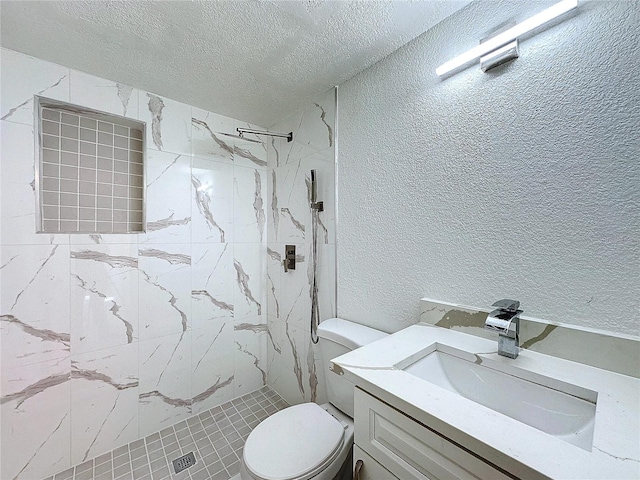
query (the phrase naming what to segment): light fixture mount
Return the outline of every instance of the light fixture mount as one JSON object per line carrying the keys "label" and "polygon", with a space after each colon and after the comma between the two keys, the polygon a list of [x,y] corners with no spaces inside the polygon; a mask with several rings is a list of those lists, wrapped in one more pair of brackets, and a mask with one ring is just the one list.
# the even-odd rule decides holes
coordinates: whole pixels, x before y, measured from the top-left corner
{"label": "light fixture mount", "polygon": [[578,0],[563,0],[483,42],[479,45],[443,64],[436,69],[436,74],[441,77],[445,76],[464,67],[480,58],[483,72],[518,57],[518,45],[517,40],[522,36],[560,16],[572,10],[578,6]]}

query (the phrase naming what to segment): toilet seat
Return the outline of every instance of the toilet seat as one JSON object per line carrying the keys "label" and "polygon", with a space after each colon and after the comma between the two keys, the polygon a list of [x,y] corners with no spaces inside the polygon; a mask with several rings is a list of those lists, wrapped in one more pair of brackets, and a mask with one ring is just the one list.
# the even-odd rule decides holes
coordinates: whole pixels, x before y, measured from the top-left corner
{"label": "toilet seat", "polygon": [[306,403],[287,408],[267,418],[256,427],[248,437],[244,447],[243,460],[248,472],[255,478],[261,480],[307,480],[316,475],[332,462],[340,452],[344,441],[344,427],[339,421],[315,403]]}

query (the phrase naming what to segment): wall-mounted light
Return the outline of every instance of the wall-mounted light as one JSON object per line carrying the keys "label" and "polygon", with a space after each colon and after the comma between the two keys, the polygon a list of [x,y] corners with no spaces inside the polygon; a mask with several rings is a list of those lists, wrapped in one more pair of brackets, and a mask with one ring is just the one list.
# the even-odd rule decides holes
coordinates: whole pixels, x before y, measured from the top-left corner
{"label": "wall-mounted light", "polygon": [[[564,0],[525,20],[489,39],[477,46],[443,64],[436,69],[436,74],[440,76],[444,76],[451,72],[472,62],[482,57],[488,56],[497,50],[516,40],[521,36],[565,13],[577,7],[578,5],[578,0]],[[513,48],[512,46],[499,54],[501,55]],[[504,60],[492,66],[502,63],[507,60]],[[517,58],[517,54],[511,58]]]}

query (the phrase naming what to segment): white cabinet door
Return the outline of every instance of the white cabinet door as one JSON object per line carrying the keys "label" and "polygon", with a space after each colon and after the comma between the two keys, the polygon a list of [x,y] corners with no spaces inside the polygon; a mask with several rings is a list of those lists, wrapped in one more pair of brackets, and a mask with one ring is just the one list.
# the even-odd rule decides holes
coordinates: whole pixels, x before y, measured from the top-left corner
{"label": "white cabinet door", "polygon": [[356,387],[355,392],[355,443],[397,477],[401,479],[438,480],[479,480],[483,479],[500,480],[507,480],[512,478],[488,463],[404,414]]}
{"label": "white cabinet door", "polygon": [[353,458],[354,472],[358,461],[363,461],[362,466],[359,471],[359,478],[354,476],[354,480],[397,480],[397,478],[372,458],[356,445],[354,445],[353,452]]}

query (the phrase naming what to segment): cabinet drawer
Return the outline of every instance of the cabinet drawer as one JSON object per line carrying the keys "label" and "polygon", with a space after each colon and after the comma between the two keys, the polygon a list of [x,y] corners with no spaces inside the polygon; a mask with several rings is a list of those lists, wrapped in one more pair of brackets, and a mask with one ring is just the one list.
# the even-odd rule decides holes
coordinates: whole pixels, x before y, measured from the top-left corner
{"label": "cabinet drawer", "polygon": [[358,479],[354,478],[354,480],[397,480],[398,479],[356,445],[353,446],[353,460],[354,468],[358,460],[363,460],[363,465],[360,471],[360,475]]}
{"label": "cabinet drawer", "polygon": [[404,414],[356,387],[355,392],[355,443],[392,473],[400,479],[443,480],[459,479],[464,480],[480,479],[505,480],[512,478],[494,467]]}

